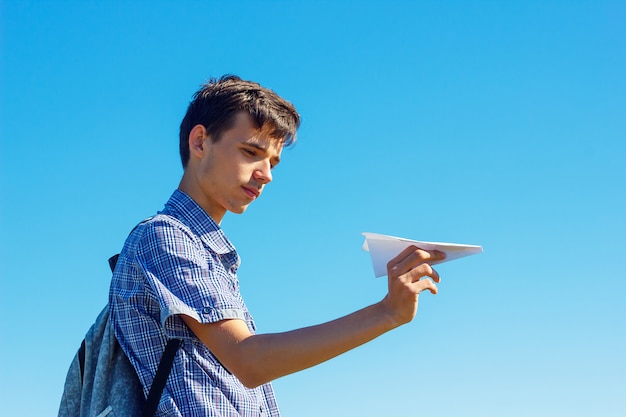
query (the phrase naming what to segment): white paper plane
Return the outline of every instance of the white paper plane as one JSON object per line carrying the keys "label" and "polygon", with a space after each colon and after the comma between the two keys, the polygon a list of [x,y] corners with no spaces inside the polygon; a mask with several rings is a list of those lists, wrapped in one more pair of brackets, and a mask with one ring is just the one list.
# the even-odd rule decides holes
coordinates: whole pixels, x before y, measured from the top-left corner
{"label": "white paper plane", "polygon": [[483,252],[482,246],[449,243],[416,241],[403,238],[373,233],[364,232],[365,240],[362,250],[369,251],[376,278],[387,275],[387,263],[406,248],[413,245],[425,250],[438,250],[444,252],[446,256],[445,260],[432,262],[431,265],[433,265],[457,259],[463,257]]}

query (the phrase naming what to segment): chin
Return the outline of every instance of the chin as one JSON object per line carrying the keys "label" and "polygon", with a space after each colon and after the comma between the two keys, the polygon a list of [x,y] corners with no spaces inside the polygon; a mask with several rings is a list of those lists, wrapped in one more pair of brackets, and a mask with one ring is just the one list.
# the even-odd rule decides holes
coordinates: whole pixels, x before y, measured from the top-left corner
{"label": "chin", "polygon": [[231,212],[235,214],[241,214],[245,212],[248,206],[243,206],[239,207],[235,207],[229,210]]}

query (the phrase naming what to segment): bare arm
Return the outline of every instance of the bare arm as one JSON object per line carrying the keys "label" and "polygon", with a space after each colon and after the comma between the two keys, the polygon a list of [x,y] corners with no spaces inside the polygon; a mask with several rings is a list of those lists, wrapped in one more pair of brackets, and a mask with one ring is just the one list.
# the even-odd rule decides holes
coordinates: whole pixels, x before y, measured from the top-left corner
{"label": "bare arm", "polygon": [[425,251],[412,247],[406,249],[388,264],[388,293],[382,301],[338,319],[322,324],[282,333],[251,335],[244,321],[234,319],[208,324],[201,324],[191,317],[182,316],[183,320],[199,339],[212,351],[222,364],[248,387],[254,387],[282,376],[296,372],[321,363],[369,341],[396,327],[411,321],[416,314],[419,293],[424,290],[437,293],[436,285],[429,279],[420,279],[427,276],[439,283],[439,274],[429,266],[428,261],[443,259],[444,255],[437,251]]}

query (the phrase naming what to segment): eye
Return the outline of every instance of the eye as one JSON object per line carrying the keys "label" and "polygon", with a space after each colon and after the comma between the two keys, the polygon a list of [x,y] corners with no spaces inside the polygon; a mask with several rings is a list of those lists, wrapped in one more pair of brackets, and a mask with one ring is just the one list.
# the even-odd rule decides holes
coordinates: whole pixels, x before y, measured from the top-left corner
{"label": "eye", "polygon": [[253,150],[248,148],[243,148],[242,151],[244,154],[251,157],[256,156],[256,151]]}

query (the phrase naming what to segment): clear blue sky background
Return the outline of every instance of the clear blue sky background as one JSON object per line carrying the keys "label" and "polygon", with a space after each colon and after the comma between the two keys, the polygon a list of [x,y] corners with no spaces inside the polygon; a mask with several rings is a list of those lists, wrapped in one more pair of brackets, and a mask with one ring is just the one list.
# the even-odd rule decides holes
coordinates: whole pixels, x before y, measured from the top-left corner
{"label": "clear blue sky background", "polygon": [[480,244],[485,253],[439,266],[440,294],[422,296],[416,321],[316,368],[274,381],[284,416],[624,416],[626,412],[626,190],[626,1],[282,1],[144,1],[3,1],[1,5],[0,380],[0,416],[55,416],[67,368],[83,336],[107,300],[109,280],[107,258],[118,251],[134,224],[162,207],[182,174],[177,151],[178,126],[193,92],[209,77],[232,73],[261,82],[295,103],[304,118],[297,145],[285,151],[270,188],[243,216],[227,215],[222,225],[244,258],[239,274],[243,293],[262,332],[282,331],[330,320],[383,298],[386,279],[375,279],[359,233],[367,231],[423,240]]}

